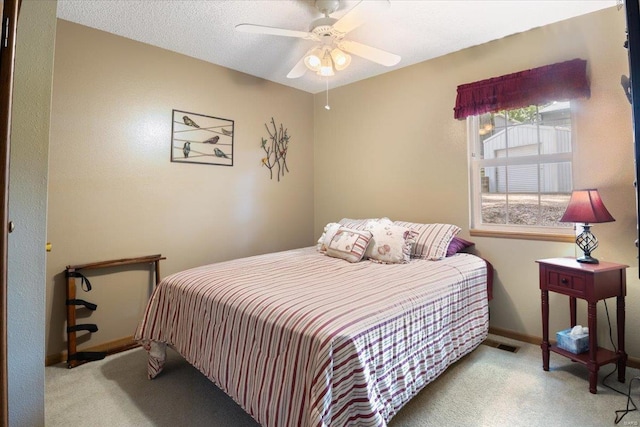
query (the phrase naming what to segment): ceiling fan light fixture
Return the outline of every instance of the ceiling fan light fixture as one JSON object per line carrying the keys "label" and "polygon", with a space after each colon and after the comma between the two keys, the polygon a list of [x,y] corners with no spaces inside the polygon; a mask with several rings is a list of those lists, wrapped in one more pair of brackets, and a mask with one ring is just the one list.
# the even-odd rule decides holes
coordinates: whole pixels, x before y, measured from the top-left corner
{"label": "ceiling fan light fixture", "polygon": [[310,70],[318,72],[320,69],[322,64],[322,60],[323,54],[322,50],[318,48],[314,48],[305,56],[304,61],[305,64]]}
{"label": "ceiling fan light fixture", "polygon": [[320,68],[318,72],[319,75],[324,76],[331,76],[335,75],[333,68],[333,62],[331,56],[328,51],[325,51],[325,53],[322,59]]}
{"label": "ceiling fan light fixture", "polygon": [[338,48],[334,48],[331,52],[331,56],[333,60],[336,70],[341,71],[348,67],[351,61],[351,55],[347,54]]}

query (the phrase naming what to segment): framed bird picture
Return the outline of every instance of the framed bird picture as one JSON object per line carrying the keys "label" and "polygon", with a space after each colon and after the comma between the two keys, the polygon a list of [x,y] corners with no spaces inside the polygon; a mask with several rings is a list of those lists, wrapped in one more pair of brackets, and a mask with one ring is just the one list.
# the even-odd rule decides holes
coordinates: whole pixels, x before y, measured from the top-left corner
{"label": "framed bird picture", "polygon": [[205,164],[214,165],[233,166],[233,153],[234,121],[232,120],[177,110],[173,109],[172,118],[171,162],[175,162]]}

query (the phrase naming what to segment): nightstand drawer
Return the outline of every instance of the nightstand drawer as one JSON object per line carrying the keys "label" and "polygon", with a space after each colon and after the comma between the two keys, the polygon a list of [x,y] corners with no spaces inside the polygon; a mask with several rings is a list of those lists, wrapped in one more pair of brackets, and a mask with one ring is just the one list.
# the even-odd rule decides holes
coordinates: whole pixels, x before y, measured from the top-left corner
{"label": "nightstand drawer", "polygon": [[547,283],[548,289],[571,296],[583,296],[585,292],[585,276],[581,274],[570,273],[562,270],[547,270]]}

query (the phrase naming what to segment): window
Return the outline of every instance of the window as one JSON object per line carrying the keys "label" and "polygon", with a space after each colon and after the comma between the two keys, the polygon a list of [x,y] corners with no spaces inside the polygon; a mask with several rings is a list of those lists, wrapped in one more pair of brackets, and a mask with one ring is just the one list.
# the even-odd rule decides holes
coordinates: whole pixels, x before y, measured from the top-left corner
{"label": "window", "polygon": [[471,235],[495,235],[505,232],[511,237],[565,241],[572,235],[572,225],[558,222],[567,206],[572,190],[572,121],[570,100],[590,97],[590,90],[585,60],[575,59],[465,84],[458,85],[454,115],[456,119],[467,119],[470,171]]}
{"label": "window", "polygon": [[570,101],[562,102],[550,102],[545,104],[481,114],[467,117],[470,169],[471,229],[480,231],[549,234],[573,234],[573,223],[559,223],[572,193],[572,126]]}

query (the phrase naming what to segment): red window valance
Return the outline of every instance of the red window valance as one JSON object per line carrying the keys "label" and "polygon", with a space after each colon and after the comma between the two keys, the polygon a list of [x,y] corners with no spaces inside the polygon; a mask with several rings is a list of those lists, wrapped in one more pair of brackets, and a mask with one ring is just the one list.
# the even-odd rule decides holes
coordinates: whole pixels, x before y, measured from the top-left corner
{"label": "red window valance", "polygon": [[590,88],[586,73],[586,60],[578,59],[549,65],[458,86],[456,104],[453,115],[457,119],[462,119],[468,116],[503,110],[543,104],[547,102],[574,99],[590,96]]}

